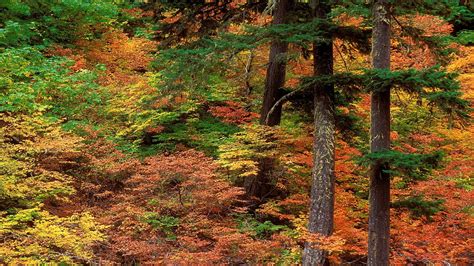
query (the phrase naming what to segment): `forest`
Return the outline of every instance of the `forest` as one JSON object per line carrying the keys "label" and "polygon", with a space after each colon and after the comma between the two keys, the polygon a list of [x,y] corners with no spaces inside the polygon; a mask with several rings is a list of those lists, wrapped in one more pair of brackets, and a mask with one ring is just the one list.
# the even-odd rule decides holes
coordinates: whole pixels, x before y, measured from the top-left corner
{"label": "forest", "polygon": [[474,130],[472,122],[474,98],[474,1],[467,0],[135,0],[0,0],[0,265],[430,265],[472,265],[474,261]]}

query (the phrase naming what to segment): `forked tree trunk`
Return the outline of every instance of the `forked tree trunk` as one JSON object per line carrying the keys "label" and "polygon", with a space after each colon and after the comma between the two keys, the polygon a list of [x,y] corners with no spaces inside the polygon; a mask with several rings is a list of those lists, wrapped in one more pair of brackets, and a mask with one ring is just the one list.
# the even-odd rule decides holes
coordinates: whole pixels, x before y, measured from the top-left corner
{"label": "forked tree trunk", "polygon": [[[370,204],[369,217],[368,263],[368,265],[377,266],[389,265],[389,249],[390,205],[390,176],[387,171],[389,166],[380,162],[375,162],[371,165],[370,174],[369,203]],[[372,67],[375,69],[390,69],[390,15],[389,0],[375,0],[373,10],[372,55]],[[376,152],[390,149],[390,87],[371,93],[371,152]]]}
{"label": "forked tree trunk", "polygon": [[[328,236],[332,234],[333,230],[334,197],[335,165],[335,117],[334,86],[331,84],[321,86],[318,85],[314,87],[314,155],[313,160],[311,197],[308,229],[310,233],[316,233],[323,236]],[[333,75],[333,47],[332,36],[328,35],[327,37],[330,41],[323,43],[316,43],[313,45],[314,67],[314,75]],[[319,248],[317,244],[312,244],[306,241],[303,256],[303,265],[328,265],[327,253],[323,250]],[[316,1],[315,12],[315,17],[323,19],[327,18],[330,11],[330,5],[325,1]]]}
{"label": "forked tree trunk", "polygon": [[[271,44],[270,52],[265,84],[265,88],[260,120],[260,124],[271,126],[280,124],[282,108],[281,105],[277,106],[269,116],[267,122],[266,119],[271,109],[281,96],[282,96],[281,89],[284,86],[286,73],[286,56],[288,49],[288,43],[277,40],[273,40]],[[273,15],[273,24],[282,24],[286,23],[291,0],[278,0]]]}

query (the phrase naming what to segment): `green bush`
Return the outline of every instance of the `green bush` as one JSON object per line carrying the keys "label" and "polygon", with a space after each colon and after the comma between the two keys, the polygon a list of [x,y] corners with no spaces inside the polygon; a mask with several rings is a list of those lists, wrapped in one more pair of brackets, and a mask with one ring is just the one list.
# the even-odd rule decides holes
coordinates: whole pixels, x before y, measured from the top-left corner
{"label": "green bush", "polygon": [[55,0],[29,0],[23,1],[8,0],[0,2],[0,46],[19,46],[24,44],[39,45],[47,45],[51,43],[70,43],[79,38],[90,38],[99,33],[97,25],[103,23],[112,23],[118,14],[118,8],[112,1],[102,0],[92,0],[88,1],[78,0],[63,0],[59,1]]}
{"label": "green bush", "polygon": [[142,220],[144,222],[152,226],[152,227],[161,231],[165,234],[167,238],[171,240],[175,240],[176,238],[175,231],[179,225],[180,221],[178,218],[171,216],[160,216],[156,213],[150,212],[148,212],[143,215]]}
{"label": "green bush", "polygon": [[423,195],[417,195],[413,196],[398,200],[392,203],[392,207],[397,208],[403,208],[408,209],[413,217],[419,218],[423,216],[427,219],[430,220],[433,215],[444,209],[443,204],[446,200],[439,199],[433,200],[429,200],[425,199]]}
{"label": "green bush", "polygon": [[271,221],[267,221],[261,222],[257,220],[249,215],[238,215],[237,218],[238,225],[238,229],[242,232],[250,233],[254,237],[260,239],[268,238],[269,237],[276,232],[287,229],[289,228],[286,226],[273,224]]}

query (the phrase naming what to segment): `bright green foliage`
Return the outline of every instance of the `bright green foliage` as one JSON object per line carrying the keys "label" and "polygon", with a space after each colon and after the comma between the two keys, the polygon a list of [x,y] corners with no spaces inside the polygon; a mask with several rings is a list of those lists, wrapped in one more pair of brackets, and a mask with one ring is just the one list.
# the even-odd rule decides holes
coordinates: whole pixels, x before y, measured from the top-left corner
{"label": "bright green foliage", "polygon": [[276,225],[271,222],[272,221],[267,221],[261,222],[250,216],[246,215],[237,216],[238,227],[241,232],[245,232],[250,233],[253,237],[261,239],[270,237],[274,233],[284,230],[288,229],[288,226]]}
{"label": "bright green foliage", "polygon": [[466,177],[468,178],[458,178],[454,180],[456,182],[456,186],[464,189],[467,191],[472,191],[474,188],[474,178],[470,177]]}
{"label": "bright green foliage", "polygon": [[179,133],[181,130],[175,128],[184,125],[180,122],[186,121],[187,117],[193,116],[199,109],[200,105],[198,101],[192,98],[188,98],[188,94],[184,93],[174,94],[161,87],[161,79],[160,75],[153,75],[147,74],[146,79],[115,92],[114,97],[109,100],[105,108],[105,116],[110,123],[108,126],[115,129],[113,139],[120,144],[122,150],[133,152],[141,150],[140,146],[145,138],[150,138],[149,142],[158,142],[158,146],[154,147],[163,150],[170,150],[170,146],[174,146],[175,143],[162,148],[159,144],[160,140],[152,141],[150,131],[159,128],[166,129],[165,134],[169,134],[171,141],[184,138],[183,134]]}
{"label": "bright green foliage", "polygon": [[24,1],[14,0],[5,0],[0,3],[0,47],[5,46],[18,46],[26,43],[35,44],[49,44],[53,42],[64,43],[68,43],[80,38],[90,38],[99,32],[99,28],[100,23],[111,23],[113,18],[117,16],[118,10],[116,6],[111,1],[93,0],[89,1],[73,0],[28,0]]}
{"label": "bright green foliage", "polygon": [[[0,82],[1,92],[0,105],[1,111],[19,111],[31,113],[38,111],[43,111],[49,107],[45,104],[35,100],[40,97],[41,93],[45,93],[46,87],[43,82],[36,83],[32,83],[32,74],[36,73],[38,66],[44,66],[40,63],[44,58],[40,53],[32,48],[25,48],[21,49],[8,49],[0,53]],[[50,64],[45,64],[43,70],[51,73]]]}
{"label": "bright green foliage", "polygon": [[[204,113],[202,103],[189,97],[183,103],[176,100],[187,96],[180,95],[159,96],[167,92],[162,91],[151,93],[138,86],[117,95],[109,102],[106,108],[106,116],[110,118],[111,126],[118,128],[118,133],[115,138],[119,145],[133,143],[128,146],[124,145],[118,148],[134,152],[138,152],[144,155],[154,154],[164,151],[174,151],[178,143],[201,150],[212,156],[216,156],[218,146],[226,142],[229,135],[240,130],[237,126],[224,123],[219,120]],[[148,147],[142,146],[144,139],[146,139]],[[156,105],[156,102],[163,102],[163,105]],[[152,131],[158,129],[156,133]]]}
{"label": "bright green foliage", "polygon": [[[112,106],[113,109],[107,114],[112,115],[117,114],[114,119],[119,119],[123,117],[120,122],[125,122],[125,127],[123,127],[117,136],[122,137],[130,138],[134,140],[136,144],[140,144],[145,133],[148,129],[160,126],[170,125],[179,121],[181,117],[195,110],[196,105],[189,103],[190,104],[176,106],[176,108],[165,110],[158,108],[143,108],[143,111],[133,112],[129,112],[132,110],[121,109]],[[175,138],[179,139],[179,135]]]}
{"label": "bright green foliage", "polygon": [[0,45],[7,46],[11,45],[16,46],[22,43],[29,41],[32,36],[35,34],[31,32],[31,28],[33,28],[35,24],[21,24],[17,22],[7,21],[4,25],[2,29],[0,29]]}
{"label": "bright green foliage", "polygon": [[237,126],[226,124],[213,117],[205,117],[201,118],[192,118],[187,120],[186,123],[180,123],[168,126],[167,130],[157,135],[153,138],[156,143],[154,146],[161,150],[172,150],[179,143],[201,150],[212,156],[217,156],[219,147],[229,142],[228,137],[241,130]]}
{"label": "bright green foliage", "polygon": [[472,30],[466,30],[459,33],[456,39],[456,41],[463,45],[473,45],[474,43],[474,31]]}
{"label": "bright green foliage", "polygon": [[302,253],[300,249],[293,248],[291,249],[286,249],[282,251],[280,259],[276,265],[295,265],[300,263],[302,259]]}
{"label": "bright green foliage", "polygon": [[425,199],[423,195],[417,195],[413,196],[398,200],[392,203],[392,207],[397,208],[407,208],[411,213],[413,217],[418,218],[423,216],[428,220],[434,215],[438,212],[443,210],[444,208],[443,206],[444,200],[440,199],[434,200],[429,200]]}
{"label": "bright green foliage", "polygon": [[66,117],[71,120],[80,120],[85,118],[83,113],[100,111],[105,95],[99,86],[95,82],[97,75],[94,71],[83,70],[74,73],[68,68],[73,62],[60,57],[47,58],[36,49],[31,47],[11,48],[0,52],[0,111],[29,113],[40,112],[46,112],[58,119]]}
{"label": "bright green foliage", "polygon": [[175,240],[177,236],[173,233],[177,228],[179,226],[179,222],[180,222],[178,218],[171,216],[159,216],[159,215],[155,213],[149,212],[150,213],[145,213],[145,214],[142,218],[143,221],[148,224],[152,226],[153,228],[158,229],[165,233],[167,238],[171,240]]}
{"label": "bright green foliage", "polygon": [[280,126],[281,130],[282,130],[287,134],[296,137],[300,136],[304,134],[304,123],[310,121],[305,121],[303,115],[296,112],[286,112],[282,114],[282,118]]}

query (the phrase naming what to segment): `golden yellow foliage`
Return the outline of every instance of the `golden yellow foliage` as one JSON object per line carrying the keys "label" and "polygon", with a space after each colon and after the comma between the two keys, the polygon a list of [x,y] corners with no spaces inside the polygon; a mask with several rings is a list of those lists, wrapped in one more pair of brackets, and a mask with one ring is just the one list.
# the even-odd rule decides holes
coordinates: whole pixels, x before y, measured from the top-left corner
{"label": "golden yellow foliage", "polygon": [[0,247],[0,261],[10,264],[23,264],[27,265],[51,262],[63,262],[68,263],[89,261],[92,257],[92,248],[95,243],[104,239],[103,230],[104,226],[98,225],[90,214],[86,213],[64,217],[58,217],[45,210],[43,202],[48,201],[67,201],[69,195],[75,193],[72,183],[72,177],[63,173],[61,169],[74,163],[73,159],[79,156],[77,148],[81,146],[80,138],[71,136],[61,131],[58,124],[47,122],[40,116],[34,116],[0,114],[0,122],[2,126],[0,130],[0,238],[2,243]]}

